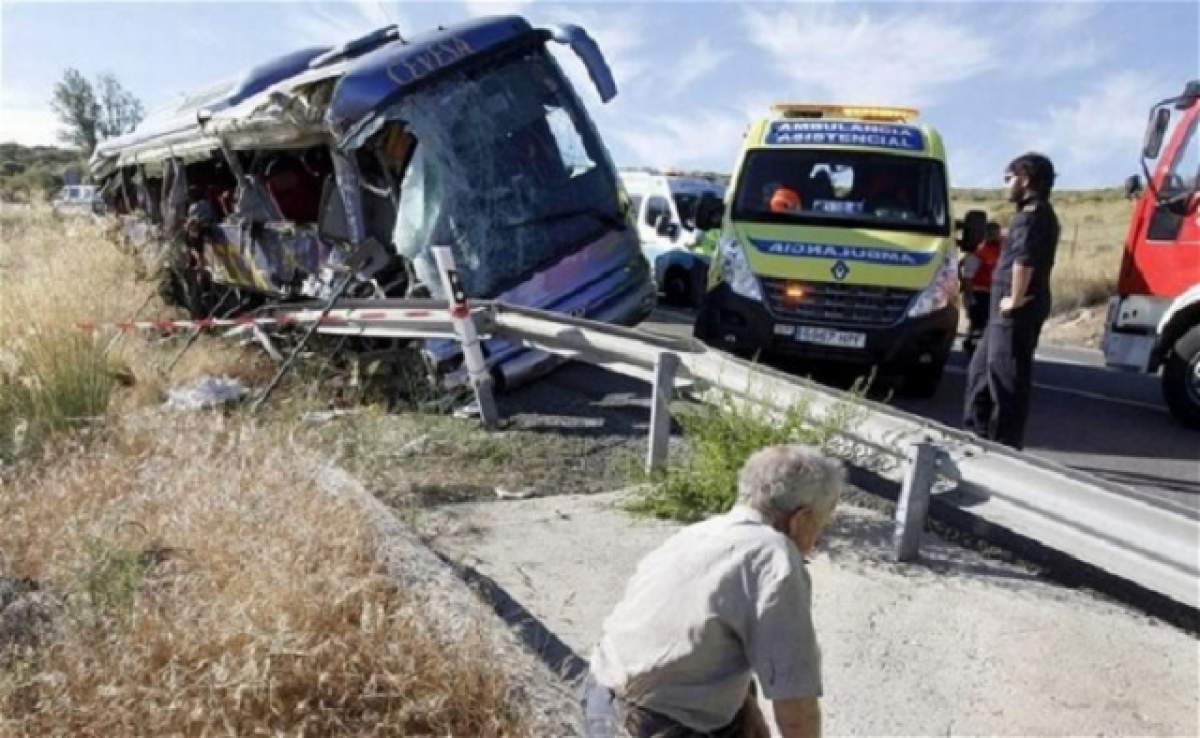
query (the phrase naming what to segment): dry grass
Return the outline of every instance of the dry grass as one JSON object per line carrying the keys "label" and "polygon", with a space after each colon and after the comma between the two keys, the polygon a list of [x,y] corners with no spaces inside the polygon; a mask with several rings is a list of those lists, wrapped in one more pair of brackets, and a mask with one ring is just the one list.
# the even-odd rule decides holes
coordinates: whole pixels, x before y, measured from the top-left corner
{"label": "dry grass", "polygon": [[313,451],[293,445],[286,434],[210,414],[174,422],[170,432],[151,414],[139,429],[136,418],[121,432],[84,450],[65,448],[37,472],[15,479],[0,495],[0,560],[10,575],[34,580],[57,601],[54,634],[0,673],[0,730],[19,735],[301,734],[316,735],[499,735],[525,732],[514,698],[481,642],[445,642],[426,615],[376,569],[371,536],[353,499],[332,497],[313,482]]}
{"label": "dry grass", "polygon": [[[1079,308],[1102,304],[1115,293],[1124,240],[1132,207],[1119,192],[1105,190],[1096,192],[1057,192],[1052,199],[1060,221],[1061,233],[1056,263],[1052,276],[1055,313],[1065,313]],[[990,218],[997,220],[1006,228],[1012,216],[1012,207],[995,191],[967,191],[955,193],[954,210],[960,216],[971,208],[987,210]]]}
{"label": "dry grass", "polygon": [[[161,399],[168,384],[206,373],[246,374],[261,370],[242,351],[216,340],[204,340],[187,354],[169,377],[162,372],[181,343],[153,341],[103,330],[91,335],[80,328],[80,324],[125,321],[139,311],[142,318],[165,317],[173,314],[156,296],[156,282],[134,280],[132,263],[106,235],[102,225],[89,217],[55,218],[44,204],[26,208],[5,207],[0,212],[0,462],[34,451],[52,435],[102,419],[111,408],[120,411]],[[133,384],[134,391],[114,394],[114,383]]]}
{"label": "dry grass", "polygon": [[[418,598],[378,572],[372,531],[351,499],[324,493],[311,479],[319,454],[289,422],[313,402],[299,392],[281,397],[267,417],[255,424],[238,413],[178,415],[155,409],[165,387],[202,373],[227,373],[255,381],[264,371],[250,353],[204,338],[168,377],[160,373],[182,341],[82,333],[76,323],[126,320],[154,292],[154,284],[135,281],[130,263],[92,220],[55,220],[46,209],[0,210],[0,376],[6,404],[0,404],[0,451],[9,453],[9,465],[0,457],[0,706],[0,736],[277,734],[300,735],[512,735],[528,733],[524,709],[482,637],[449,642],[437,622],[450,614],[425,612]],[[2,597],[13,582],[38,589],[23,600],[22,620]],[[170,315],[155,297],[144,307],[144,318]],[[10,442],[18,425],[28,438],[19,449]]]}

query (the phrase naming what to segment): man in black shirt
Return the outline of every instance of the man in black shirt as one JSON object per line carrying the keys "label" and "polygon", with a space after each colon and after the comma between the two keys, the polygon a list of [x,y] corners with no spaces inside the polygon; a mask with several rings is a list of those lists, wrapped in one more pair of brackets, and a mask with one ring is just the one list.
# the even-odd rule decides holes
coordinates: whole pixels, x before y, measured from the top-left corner
{"label": "man in black shirt", "polygon": [[1050,311],[1051,303],[1050,279],[1059,235],[1059,223],[1049,200],[1055,177],[1053,165],[1044,155],[1029,152],[1013,160],[1006,170],[1005,179],[1008,197],[1018,208],[1010,226],[1008,238],[993,273],[989,321],[982,340],[974,352],[968,370],[963,424],[978,435],[1020,449],[1030,401],[1033,359],[1041,328]]}

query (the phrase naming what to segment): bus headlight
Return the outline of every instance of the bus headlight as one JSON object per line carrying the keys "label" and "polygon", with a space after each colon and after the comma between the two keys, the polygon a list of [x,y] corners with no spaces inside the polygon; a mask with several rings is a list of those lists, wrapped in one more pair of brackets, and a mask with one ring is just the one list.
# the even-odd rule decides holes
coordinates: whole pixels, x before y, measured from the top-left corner
{"label": "bus headlight", "polygon": [[911,305],[908,311],[908,316],[914,318],[925,316],[945,307],[952,301],[959,291],[958,262],[957,254],[951,251],[942,263],[930,284],[921,291]]}
{"label": "bus headlight", "polygon": [[752,272],[745,254],[741,246],[736,238],[725,238],[720,241],[718,248],[718,257],[720,261],[720,277],[734,293],[752,300],[760,302],[764,299],[760,284]]}

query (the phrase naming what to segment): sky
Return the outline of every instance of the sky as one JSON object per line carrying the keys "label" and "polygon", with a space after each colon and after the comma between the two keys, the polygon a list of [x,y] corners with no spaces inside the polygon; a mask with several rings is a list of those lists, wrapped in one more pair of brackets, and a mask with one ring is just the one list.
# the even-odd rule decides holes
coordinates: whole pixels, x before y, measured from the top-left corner
{"label": "sky", "polygon": [[261,61],[308,45],[337,42],[394,21],[408,35],[474,16],[517,13],[537,24],[569,22],[583,26],[597,40],[615,74],[620,94],[607,105],[601,103],[579,62],[567,50],[554,53],[580,93],[617,164],[729,172],[733,167],[747,123],[778,101],[884,104],[914,107],[944,135],[953,185],[960,187],[999,187],[1005,163],[1026,150],[1041,150],[1055,161],[1063,188],[1111,187],[1138,170],[1138,151],[1150,106],[1181,91],[1187,79],[1200,78],[1200,2],[936,2],[918,3],[546,2],[525,0],[418,3],[374,2],[226,2],[81,3],[0,1],[0,143],[54,144],[57,125],[48,101],[65,68],[75,67],[89,77],[110,71],[152,111],[214,81],[233,76]]}

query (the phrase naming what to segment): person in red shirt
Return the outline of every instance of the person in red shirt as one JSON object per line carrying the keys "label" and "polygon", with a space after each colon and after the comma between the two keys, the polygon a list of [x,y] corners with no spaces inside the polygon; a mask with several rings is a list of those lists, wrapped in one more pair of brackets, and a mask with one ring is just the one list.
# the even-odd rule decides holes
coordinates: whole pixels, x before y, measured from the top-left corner
{"label": "person in red shirt", "polygon": [[963,272],[969,323],[968,335],[964,341],[964,350],[969,357],[980,339],[988,322],[992,275],[1002,247],[1001,229],[996,222],[988,222],[985,233],[985,238],[964,260]]}

